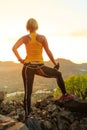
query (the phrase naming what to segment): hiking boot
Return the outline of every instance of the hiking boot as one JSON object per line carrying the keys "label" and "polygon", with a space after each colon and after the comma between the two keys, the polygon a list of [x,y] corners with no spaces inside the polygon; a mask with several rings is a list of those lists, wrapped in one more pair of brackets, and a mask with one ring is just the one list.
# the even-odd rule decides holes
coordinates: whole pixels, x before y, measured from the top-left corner
{"label": "hiking boot", "polygon": [[63,94],[59,99],[59,100],[70,99],[74,99],[75,97],[75,95],[66,93],[67,94]]}

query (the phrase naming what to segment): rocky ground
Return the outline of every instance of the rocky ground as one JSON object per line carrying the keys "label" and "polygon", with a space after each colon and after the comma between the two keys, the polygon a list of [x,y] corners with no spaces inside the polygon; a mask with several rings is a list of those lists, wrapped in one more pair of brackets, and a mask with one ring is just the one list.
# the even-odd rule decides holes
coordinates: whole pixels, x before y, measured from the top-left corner
{"label": "rocky ground", "polygon": [[83,101],[82,101],[76,97],[73,99],[62,100],[54,99],[51,94],[50,96],[48,96],[42,100],[38,100],[37,102],[32,105],[32,111],[29,117],[25,124],[24,121],[24,119],[23,114],[24,116],[23,106],[23,102],[21,101],[15,101],[15,100],[8,102],[0,101],[0,130],[87,130],[87,102]]}

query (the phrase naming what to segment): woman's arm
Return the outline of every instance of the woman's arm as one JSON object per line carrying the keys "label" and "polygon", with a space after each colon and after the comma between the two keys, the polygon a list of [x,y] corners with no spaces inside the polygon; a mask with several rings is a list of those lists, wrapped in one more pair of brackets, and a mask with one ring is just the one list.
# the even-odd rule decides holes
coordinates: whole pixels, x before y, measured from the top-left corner
{"label": "woman's arm", "polygon": [[56,65],[56,63],[52,53],[50,49],[49,48],[48,43],[45,37],[44,36],[43,45],[44,49],[46,52],[51,61],[55,64],[53,65]]}
{"label": "woman's arm", "polygon": [[20,38],[14,45],[12,48],[12,50],[17,58],[19,62],[20,61],[22,63],[24,63],[24,61],[19,54],[17,49],[23,44],[23,38]]}

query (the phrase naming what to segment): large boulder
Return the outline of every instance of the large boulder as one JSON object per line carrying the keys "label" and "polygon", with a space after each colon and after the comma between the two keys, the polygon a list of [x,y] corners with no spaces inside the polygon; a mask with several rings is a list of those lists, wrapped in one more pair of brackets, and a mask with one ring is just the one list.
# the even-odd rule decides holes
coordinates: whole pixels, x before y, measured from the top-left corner
{"label": "large boulder", "polygon": [[78,99],[80,98],[75,97],[75,98],[68,99],[64,99],[62,100],[58,99],[54,100],[54,103],[59,106],[61,107],[65,107],[64,108],[73,112],[75,112],[86,113],[87,115],[87,102],[83,100]]}

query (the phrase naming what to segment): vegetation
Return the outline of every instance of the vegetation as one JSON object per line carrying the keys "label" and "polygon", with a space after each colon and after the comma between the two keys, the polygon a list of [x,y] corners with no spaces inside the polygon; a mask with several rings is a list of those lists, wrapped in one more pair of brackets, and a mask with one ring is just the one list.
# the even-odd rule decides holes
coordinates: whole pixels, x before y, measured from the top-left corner
{"label": "vegetation", "polygon": [[[87,97],[87,74],[80,74],[76,75],[72,75],[68,77],[65,81],[65,83],[67,91],[68,92],[73,94],[80,98],[85,100]],[[60,89],[57,87],[53,94],[55,98],[56,97],[60,94]]]}
{"label": "vegetation", "polygon": [[14,100],[19,101],[23,101],[24,97],[24,94],[17,94],[13,96],[11,96],[6,98],[6,102],[9,101],[7,102],[12,101],[16,101]]}

